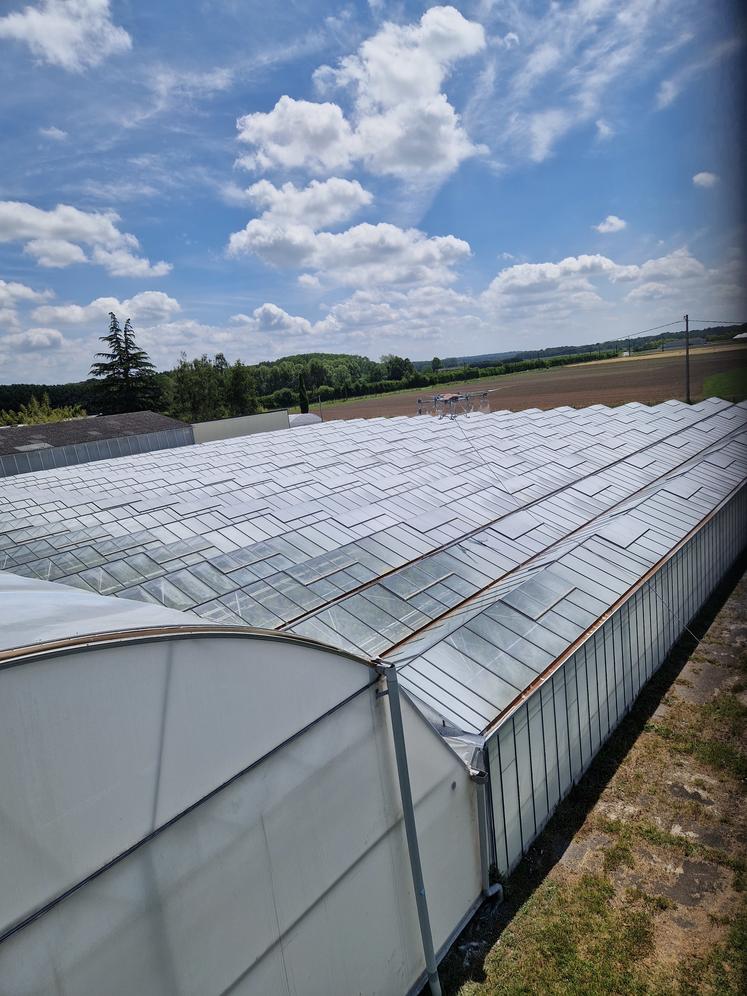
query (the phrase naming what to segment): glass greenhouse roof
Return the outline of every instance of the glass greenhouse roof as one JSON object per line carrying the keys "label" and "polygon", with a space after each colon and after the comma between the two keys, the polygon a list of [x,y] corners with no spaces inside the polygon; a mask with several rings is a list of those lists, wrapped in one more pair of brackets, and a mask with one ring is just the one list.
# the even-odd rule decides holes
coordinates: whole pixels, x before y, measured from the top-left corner
{"label": "glass greenhouse roof", "polygon": [[480,732],[603,613],[747,477],[747,407],[713,399],[691,406],[672,401],[651,408],[637,404],[468,415],[453,420],[422,417],[340,421],[29,474],[0,481],[0,570],[192,613],[210,621],[289,631],[370,657],[385,657],[401,666],[403,683],[412,694],[464,731]]}

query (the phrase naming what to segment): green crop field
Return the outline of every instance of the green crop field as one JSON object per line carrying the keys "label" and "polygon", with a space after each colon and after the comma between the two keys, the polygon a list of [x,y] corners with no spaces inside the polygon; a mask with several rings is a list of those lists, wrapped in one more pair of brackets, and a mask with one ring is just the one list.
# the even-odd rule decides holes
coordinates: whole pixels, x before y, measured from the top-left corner
{"label": "green crop field", "polygon": [[703,387],[704,397],[719,397],[726,400],[737,402],[747,399],[747,367],[740,366],[728,371],[711,375],[705,379]]}

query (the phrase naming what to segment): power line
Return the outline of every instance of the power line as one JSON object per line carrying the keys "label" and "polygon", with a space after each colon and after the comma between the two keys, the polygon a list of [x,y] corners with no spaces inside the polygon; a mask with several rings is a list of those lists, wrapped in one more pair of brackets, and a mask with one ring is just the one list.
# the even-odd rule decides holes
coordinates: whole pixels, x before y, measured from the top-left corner
{"label": "power line", "polygon": [[713,326],[717,325],[732,326],[739,326],[743,325],[747,323],[743,321],[742,322],[732,321],[723,321],[711,320],[697,319],[694,318],[690,321],[701,323],[705,323],[709,324]]}
{"label": "power line", "polygon": [[630,339],[677,325],[683,324],[684,320],[681,318],[674,321],[643,330],[623,334],[618,337],[614,337],[595,343],[587,345],[602,345],[607,342],[611,343]]}
{"label": "power line", "polygon": [[[682,324],[683,319],[680,319],[658,326],[636,332],[625,334],[619,337],[621,339],[631,338],[649,333],[673,326],[673,325]],[[619,341],[615,339],[610,341]]]}

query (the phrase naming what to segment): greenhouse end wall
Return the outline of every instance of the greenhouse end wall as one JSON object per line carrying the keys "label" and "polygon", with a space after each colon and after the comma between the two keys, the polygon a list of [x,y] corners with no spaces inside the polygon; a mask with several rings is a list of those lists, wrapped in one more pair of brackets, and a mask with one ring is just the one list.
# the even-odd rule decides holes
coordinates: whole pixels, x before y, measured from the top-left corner
{"label": "greenhouse end wall", "polygon": [[600,748],[632,706],[644,684],[662,664],[673,645],[742,552],[747,540],[747,488],[743,487],[709,518],[574,651],[541,686],[494,731],[487,743],[495,865],[504,876],[513,870],[546,824],[560,802],[582,776]]}
{"label": "greenhouse end wall", "polygon": [[[286,638],[265,638],[249,633],[82,645],[62,654],[37,655],[0,668],[0,816],[8,830],[0,883],[0,993],[21,996],[60,994],[235,996],[345,996],[351,992],[395,996],[413,990],[426,969],[403,821],[389,699],[364,663]],[[473,909],[482,889],[475,787],[465,766],[403,696],[402,715],[434,945],[441,949]]]}

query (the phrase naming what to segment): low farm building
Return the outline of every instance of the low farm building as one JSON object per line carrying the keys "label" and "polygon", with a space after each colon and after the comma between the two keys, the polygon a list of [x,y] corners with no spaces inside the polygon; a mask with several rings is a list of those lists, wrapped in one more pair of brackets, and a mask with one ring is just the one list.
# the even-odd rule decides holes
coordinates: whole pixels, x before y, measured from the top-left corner
{"label": "low farm building", "polygon": [[488,868],[512,871],[746,543],[747,407],[711,399],[694,405],[625,406],[330,422],[8,477],[0,483],[0,802],[3,814],[0,896],[0,979],[9,994],[399,994],[437,987],[436,963],[490,888]]}

